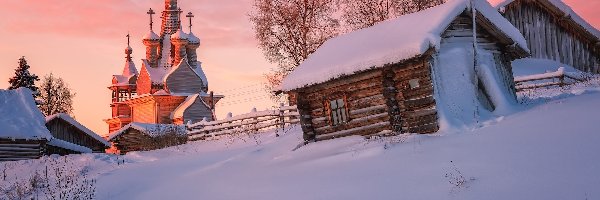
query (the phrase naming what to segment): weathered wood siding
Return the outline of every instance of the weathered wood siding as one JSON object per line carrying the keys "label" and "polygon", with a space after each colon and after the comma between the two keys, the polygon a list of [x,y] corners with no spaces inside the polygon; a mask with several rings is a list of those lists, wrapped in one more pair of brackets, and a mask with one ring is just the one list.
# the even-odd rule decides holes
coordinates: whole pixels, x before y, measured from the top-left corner
{"label": "weathered wood siding", "polygon": [[57,138],[61,140],[82,146],[87,147],[98,153],[104,153],[105,147],[101,142],[90,136],[83,131],[72,125],[64,120],[60,118],[56,118],[46,123],[46,126],[51,133],[53,137]]}
{"label": "weathered wood siding", "polygon": [[184,124],[190,121],[194,123],[202,121],[205,116],[209,121],[212,121],[212,112],[210,108],[203,102],[201,98],[197,97],[199,98],[196,98],[193,104],[184,111],[184,118],[183,120]]}
{"label": "weathered wood siding", "polygon": [[132,116],[132,121],[136,122],[145,123],[156,123],[156,105],[154,101],[148,101],[142,103],[136,104],[132,106],[133,111]]}
{"label": "weathered wood siding", "polygon": [[152,82],[149,74],[147,70],[145,64],[140,71],[139,77],[137,78],[136,87],[137,87],[136,90],[138,94],[139,95],[151,93]]}
{"label": "weathered wood siding", "polygon": [[588,72],[600,73],[600,56],[598,40],[590,36],[580,27],[578,27],[568,18],[559,13],[548,10],[548,7],[542,5],[540,1],[530,1],[518,0],[508,5],[505,9],[504,16],[514,25],[518,28],[525,37],[532,55],[534,58],[549,59],[570,65],[580,70]]}
{"label": "weathered wood siding", "polygon": [[43,155],[45,151],[45,146],[46,140],[20,140],[4,139],[0,139],[0,161],[10,161],[30,159],[36,159]]}
{"label": "weathered wood siding", "polygon": [[202,90],[203,86],[203,82],[201,78],[193,71],[188,64],[184,62],[174,71],[166,78],[166,87],[170,93],[198,93]]}
{"label": "weathered wood siding", "polygon": [[[393,69],[394,75],[394,86],[399,91],[396,96],[400,110],[400,118],[399,122],[403,133],[431,133],[436,132],[439,128],[437,118],[436,103],[434,97],[434,90],[431,72],[431,65],[429,61],[429,55],[425,58],[411,61],[396,65]],[[409,81],[411,80],[418,80],[419,87],[411,89]]]}
{"label": "weathered wood siding", "polygon": [[173,123],[173,120],[171,119],[171,115],[174,110],[182,103],[184,102],[187,97],[185,96],[156,96],[155,99],[158,105],[158,116],[156,121],[151,123],[168,124]]}
{"label": "weathered wood siding", "polygon": [[[406,132],[421,133],[431,133],[438,130],[437,119],[437,114],[433,97],[433,87],[431,81],[431,70],[428,60],[431,55],[426,55],[419,58],[388,66],[380,69],[375,69],[312,86],[288,93],[296,99],[291,102],[296,103],[301,117],[301,123],[306,141],[315,140],[321,140],[352,135],[387,135]],[[327,106],[329,101],[341,98],[345,99],[349,122],[334,126]],[[412,89],[408,86],[409,80],[419,78],[421,87]]]}

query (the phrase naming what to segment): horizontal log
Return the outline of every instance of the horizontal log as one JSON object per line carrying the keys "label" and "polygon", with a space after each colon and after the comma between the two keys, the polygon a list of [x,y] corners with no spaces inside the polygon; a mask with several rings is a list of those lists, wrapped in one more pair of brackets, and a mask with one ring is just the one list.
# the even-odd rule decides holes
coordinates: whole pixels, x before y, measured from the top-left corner
{"label": "horizontal log", "polygon": [[421,134],[434,133],[438,131],[439,129],[439,127],[437,123],[433,123],[429,124],[426,124],[421,126],[413,127],[403,127],[403,130],[405,130],[405,132],[412,133],[417,133]]}
{"label": "horizontal log", "polygon": [[427,96],[427,97],[415,99],[409,99],[404,101],[402,107],[407,110],[414,110],[419,108],[428,107],[435,104],[435,100],[433,96]]}
{"label": "horizontal log", "polygon": [[370,134],[384,130],[388,129],[389,131],[390,126],[389,122],[379,122],[381,123],[377,123],[359,127],[348,129],[343,130],[321,135],[316,135],[316,140],[323,140],[353,135],[363,135]]}

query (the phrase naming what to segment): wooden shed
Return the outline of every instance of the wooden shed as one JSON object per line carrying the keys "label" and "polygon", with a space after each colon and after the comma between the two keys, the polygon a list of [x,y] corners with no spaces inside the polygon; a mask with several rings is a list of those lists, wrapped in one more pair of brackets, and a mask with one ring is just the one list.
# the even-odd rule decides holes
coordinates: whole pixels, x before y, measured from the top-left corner
{"label": "wooden shed", "polygon": [[574,67],[582,71],[596,73],[600,73],[600,32],[576,13],[567,5],[559,0],[503,0],[493,3],[499,10],[513,25],[519,29],[526,39],[533,58],[554,60]]}
{"label": "wooden shed", "polygon": [[[91,149],[95,153],[104,153],[106,149],[111,146],[109,142],[97,134],[81,124],[67,114],[61,113],[46,117],[46,126],[54,138],[55,138],[74,144]],[[63,155],[77,152],[71,152],[67,151],[61,152],[58,149],[55,153],[52,147],[49,151],[50,152]]]}
{"label": "wooden shed", "polygon": [[[86,143],[79,143],[78,134],[73,132],[67,132],[57,133],[56,137],[48,130],[45,117],[36,106],[31,91],[26,88],[20,88],[16,90],[0,90],[0,107],[0,125],[0,161],[7,161],[39,158],[44,155],[57,154],[63,155],[73,153],[91,153],[93,148],[97,145],[102,147],[97,147],[98,151],[102,150],[108,144],[106,141],[96,144],[92,141],[88,141],[91,147],[82,146]],[[61,127],[61,125],[52,125],[55,123],[62,123],[55,120],[51,120],[49,127]],[[88,140],[95,140],[98,138]]]}
{"label": "wooden shed", "polygon": [[[456,120],[465,119],[464,124],[476,113],[500,111],[516,101],[515,90],[510,61],[527,56],[529,51],[522,35],[487,2],[476,0],[472,6],[468,0],[451,0],[446,3],[429,9],[380,23],[375,26],[345,34],[329,40],[284,79],[280,88],[289,95],[290,104],[296,104],[300,113],[305,141],[315,141],[351,135],[390,135],[404,133],[432,133],[449,124],[457,124]],[[473,22],[476,22],[476,36],[474,39]]]}
{"label": "wooden shed", "polygon": [[184,125],[164,124],[153,124],[133,122],[110,134],[108,139],[116,148],[120,154],[125,154],[132,151],[145,151],[163,148],[187,143],[186,129]]}

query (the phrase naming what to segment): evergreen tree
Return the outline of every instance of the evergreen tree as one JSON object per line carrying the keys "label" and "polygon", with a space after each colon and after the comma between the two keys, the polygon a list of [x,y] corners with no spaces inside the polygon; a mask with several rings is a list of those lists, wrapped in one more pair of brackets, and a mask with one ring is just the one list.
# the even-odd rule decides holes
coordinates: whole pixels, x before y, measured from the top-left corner
{"label": "evergreen tree", "polygon": [[39,81],[40,80],[38,76],[29,72],[30,67],[27,63],[25,57],[21,57],[19,60],[19,65],[15,71],[15,76],[9,79],[9,81],[10,87],[7,89],[11,90],[16,89],[22,87],[28,88],[33,91],[34,97],[38,97],[39,96],[39,92],[38,87],[35,86],[35,81]]}
{"label": "evergreen tree", "polygon": [[59,113],[64,113],[72,115],[73,107],[73,103],[72,99],[74,98],[75,94],[63,80],[61,77],[56,77],[51,73],[45,76],[40,86],[40,95],[42,102],[39,106],[40,110],[47,116]]}

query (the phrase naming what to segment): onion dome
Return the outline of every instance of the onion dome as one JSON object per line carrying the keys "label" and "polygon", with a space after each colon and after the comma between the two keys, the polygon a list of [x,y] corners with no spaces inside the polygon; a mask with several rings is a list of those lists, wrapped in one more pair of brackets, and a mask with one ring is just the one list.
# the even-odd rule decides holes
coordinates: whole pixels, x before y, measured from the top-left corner
{"label": "onion dome", "polygon": [[130,46],[127,46],[125,49],[125,54],[129,55],[132,54],[133,50]]}
{"label": "onion dome", "polygon": [[185,33],[180,29],[179,30],[172,35],[171,34],[171,39],[174,40],[186,40],[188,39],[188,35]]}
{"label": "onion dome", "polygon": [[196,36],[192,33],[194,32],[190,32],[188,35],[188,39],[190,43],[196,44],[200,44],[200,39]]}
{"label": "onion dome", "polygon": [[160,38],[157,34],[152,31],[150,31],[150,32],[146,34],[143,38],[143,40],[159,40]]}

